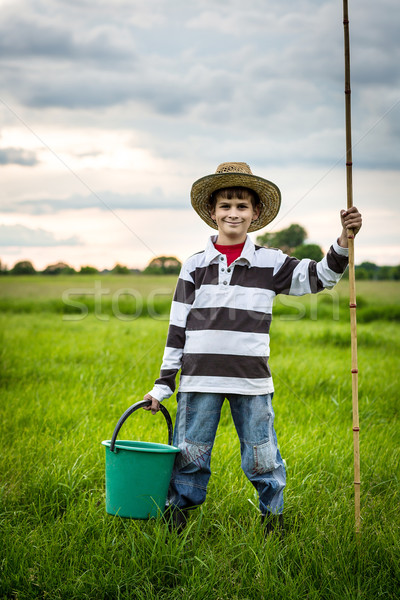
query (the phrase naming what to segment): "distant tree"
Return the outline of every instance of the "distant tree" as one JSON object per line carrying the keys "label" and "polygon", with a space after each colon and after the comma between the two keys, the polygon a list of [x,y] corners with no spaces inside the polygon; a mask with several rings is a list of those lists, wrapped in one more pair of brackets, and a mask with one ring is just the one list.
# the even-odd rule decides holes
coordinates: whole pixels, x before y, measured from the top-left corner
{"label": "distant tree", "polygon": [[35,274],[36,270],[35,269],[30,261],[24,260],[25,261],[21,261],[17,262],[11,270],[11,273],[15,275],[28,275]]}
{"label": "distant tree", "polygon": [[267,232],[263,234],[256,237],[256,242],[259,246],[272,247],[272,243],[275,234],[270,232]]}
{"label": "distant tree", "polygon": [[373,278],[370,276],[370,272],[366,269],[360,266],[355,266],[355,274],[356,280],[368,280]]}
{"label": "distant tree", "polygon": [[117,263],[114,267],[111,272],[114,274],[124,275],[128,275],[131,273],[129,268],[126,266],[121,265]]}
{"label": "distant tree", "polygon": [[378,272],[380,268],[379,266],[374,263],[368,261],[366,261],[357,266],[356,265],[356,270],[362,269],[367,273],[367,277],[364,278],[366,279],[377,279]]}
{"label": "distant tree", "polygon": [[393,271],[393,267],[387,266],[382,266],[377,270],[376,277],[379,280],[391,280],[392,278]]}
{"label": "distant tree", "polygon": [[74,274],[75,270],[64,262],[59,262],[53,265],[49,265],[41,272],[45,275],[49,275],[70,274]]}
{"label": "distant tree", "polygon": [[94,267],[90,266],[82,266],[80,269],[79,274],[96,274],[98,273],[98,269]]}
{"label": "distant tree", "polygon": [[384,266],[378,267],[378,270],[376,272],[375,278],[379,280],[400,280],[400,265],[396,266]]}
{"label": "distant tree", "polygon": [[161,256],[151,260],[149,264],[144,271],[145,274],[179,274],[182,264],[176,257],[171,257]]}
{"label": "distant tree", "polygon": [[400,280],[400,265],[392,267],[391,275],[391,279],[396,280]]}
{"label": "distant tree", "polygon": [[308,258],[313,260],[318,261],[322,260],[324,254],[320,246],[316,244],[303,244],[294,249],[293,255],[299,259]]}
{"label": "distant tree", "polygon": [[7,275],[9,272],[6,265],[0,260],[0,276],[5,275]]}
{"label": "distant tree", "polygon": [[292,254],[296,248],[304,244],[307,234],[306,230],[300,225],[296,224],[292,224],[287,228],[274,233],[266,233],[257,237],[256,241],[258,245],[279,248],[287,254]]}

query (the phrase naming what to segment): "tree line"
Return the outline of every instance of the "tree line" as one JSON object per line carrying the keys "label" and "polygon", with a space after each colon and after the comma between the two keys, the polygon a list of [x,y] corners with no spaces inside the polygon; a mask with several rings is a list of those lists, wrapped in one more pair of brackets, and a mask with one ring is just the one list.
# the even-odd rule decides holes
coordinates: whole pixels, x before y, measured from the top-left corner
{"label": "tree line", "polygon": [[[82,266],[78,271],[64,262],[60,262],[49,265],[42,271],[37,271],[29,260],[19,261],[9,271],[0,260],[0,275],[28,275],[41,274],[45,275],[96,274],[108,274],[127,275],[141,272],[145,274],[157,275],[180,274],[181,262],[174,256],[160,256],[151,260],[144,270],[133,269],[117,263],[113,269],[100,271],[92,266]],[[308,233],[302,226],[297,224],[292,224],[288,228],[272,233],[264,233],[256,238],[256,243],[261,246],[278,248],[287,254],[301,259],[308,258],[318,261],[322,259],[324,255],[322,248],[316,244],[305,243]],[[400,280],[400,265],[394,266],[380,266],[368,261],[355,266],[357,280]]]}
{"label": "tree line", "polygon": [[[309,258],[318,261],[323,258],[324,253],[320,246],[316,244],[305,244],[308,235],[305,229],[296,223],[287,228],[273,233],[265,233],[256,238],[257,244],[263,246],[279,248],[287,254],[300,259],[305,258]],[[367,261],[355,266],[356,276],[357,280],[400,280],[400,265],[394,266],[379,266],[374,263]],[[345,271],[344,278],[348,277],[348,271]]]}
{"label": "tree line", "polygon": [[82,275],[105,274],[129,275],[134,273],[157,274],[155,275],[166,274],[179,274],[181,266],[181,262],[175,257],[169,257],[161,256],[153,259],[143,271],[125,266],[117,263],[111,270],[105,269],[100,271],[95,267],[87,265],[82,267],[78,270],[63,262],[48,265],[44,270],[36,270],[31,261],[28,260],[18,261],[9,271],[0,259],[0,275],[33,275],[37,274],[53,276],[58,275],[73,275],[78,274]]}

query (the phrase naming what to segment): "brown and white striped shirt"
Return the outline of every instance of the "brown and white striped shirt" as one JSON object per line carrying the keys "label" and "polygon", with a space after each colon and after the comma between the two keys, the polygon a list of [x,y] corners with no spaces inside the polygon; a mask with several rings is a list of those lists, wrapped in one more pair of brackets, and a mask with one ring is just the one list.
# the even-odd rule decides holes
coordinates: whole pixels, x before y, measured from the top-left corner
{"label": "brown and white striped shirt", "polygon": [[309,259],[298,260],[279,250],[255,246],[248,236],[241,255],[228,267],[226,256],[214,248],[217,236],[211,236],[205,250],[190,257],[182,266],[171,307],[169,328],[160,375],[149,394],[161,401],[169,397],[174,393],[176,375],[181,368],[179,390],[185,392],[199,392],[232,393],[248,395],[266,394],[273,392],[273,382],[268,364],[269,356],[269,332],[272,315],[273,298],[278,294],[302,295],[332,288],[340,279],[348,264],[348,250],[334,243],[325,257],[319,263]]}

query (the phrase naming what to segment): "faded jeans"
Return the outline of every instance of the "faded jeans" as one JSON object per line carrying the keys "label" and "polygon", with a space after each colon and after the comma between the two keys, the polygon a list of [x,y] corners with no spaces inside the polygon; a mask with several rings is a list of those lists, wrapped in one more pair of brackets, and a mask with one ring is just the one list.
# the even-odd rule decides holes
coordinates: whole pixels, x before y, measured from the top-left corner
{"label": "faded jeans", "polygon": [[[207,488],[211,473],[210,465],[211,454],[220,417],[225,395],[217,393],[178,392],[178,404],[173,443],[182,450],[176,457],[170,485],[168,503],[183,509],[187,509],[200,505],[205,501]],[[272,406],[272,394],[249,396],[228,393],[226,397],[229,401],[234,424],[240,441],[241,457],[241,466],[246,476],[257,490],[259,498],[259,507],[262,514],[272,513],[277,514],[283,511],[283,493],[286,477],[284,464],[277,446],[277,438],[274,428],[274,412]]]}

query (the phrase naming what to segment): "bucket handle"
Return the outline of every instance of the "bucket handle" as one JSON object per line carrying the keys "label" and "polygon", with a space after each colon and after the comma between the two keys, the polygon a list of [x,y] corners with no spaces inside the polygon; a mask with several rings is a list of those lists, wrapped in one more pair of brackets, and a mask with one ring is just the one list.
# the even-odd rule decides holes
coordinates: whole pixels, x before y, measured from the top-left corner
{"label": "bucket handle", "polygon": [[[140,408],[152,405],[150,400],[144,400],[136,403],[129,407],[123,414],[118,421],[115,427],[112,437],[110,445],[110,450],[114,453],[114,448],[117,436],[123,424],[128,417],[134,412]],[[160,410],[164,416],[166,420],[168,429],[168,445],[172,445],[173,437],[173,426],[171,418],[166,408],[160,403]]]}

